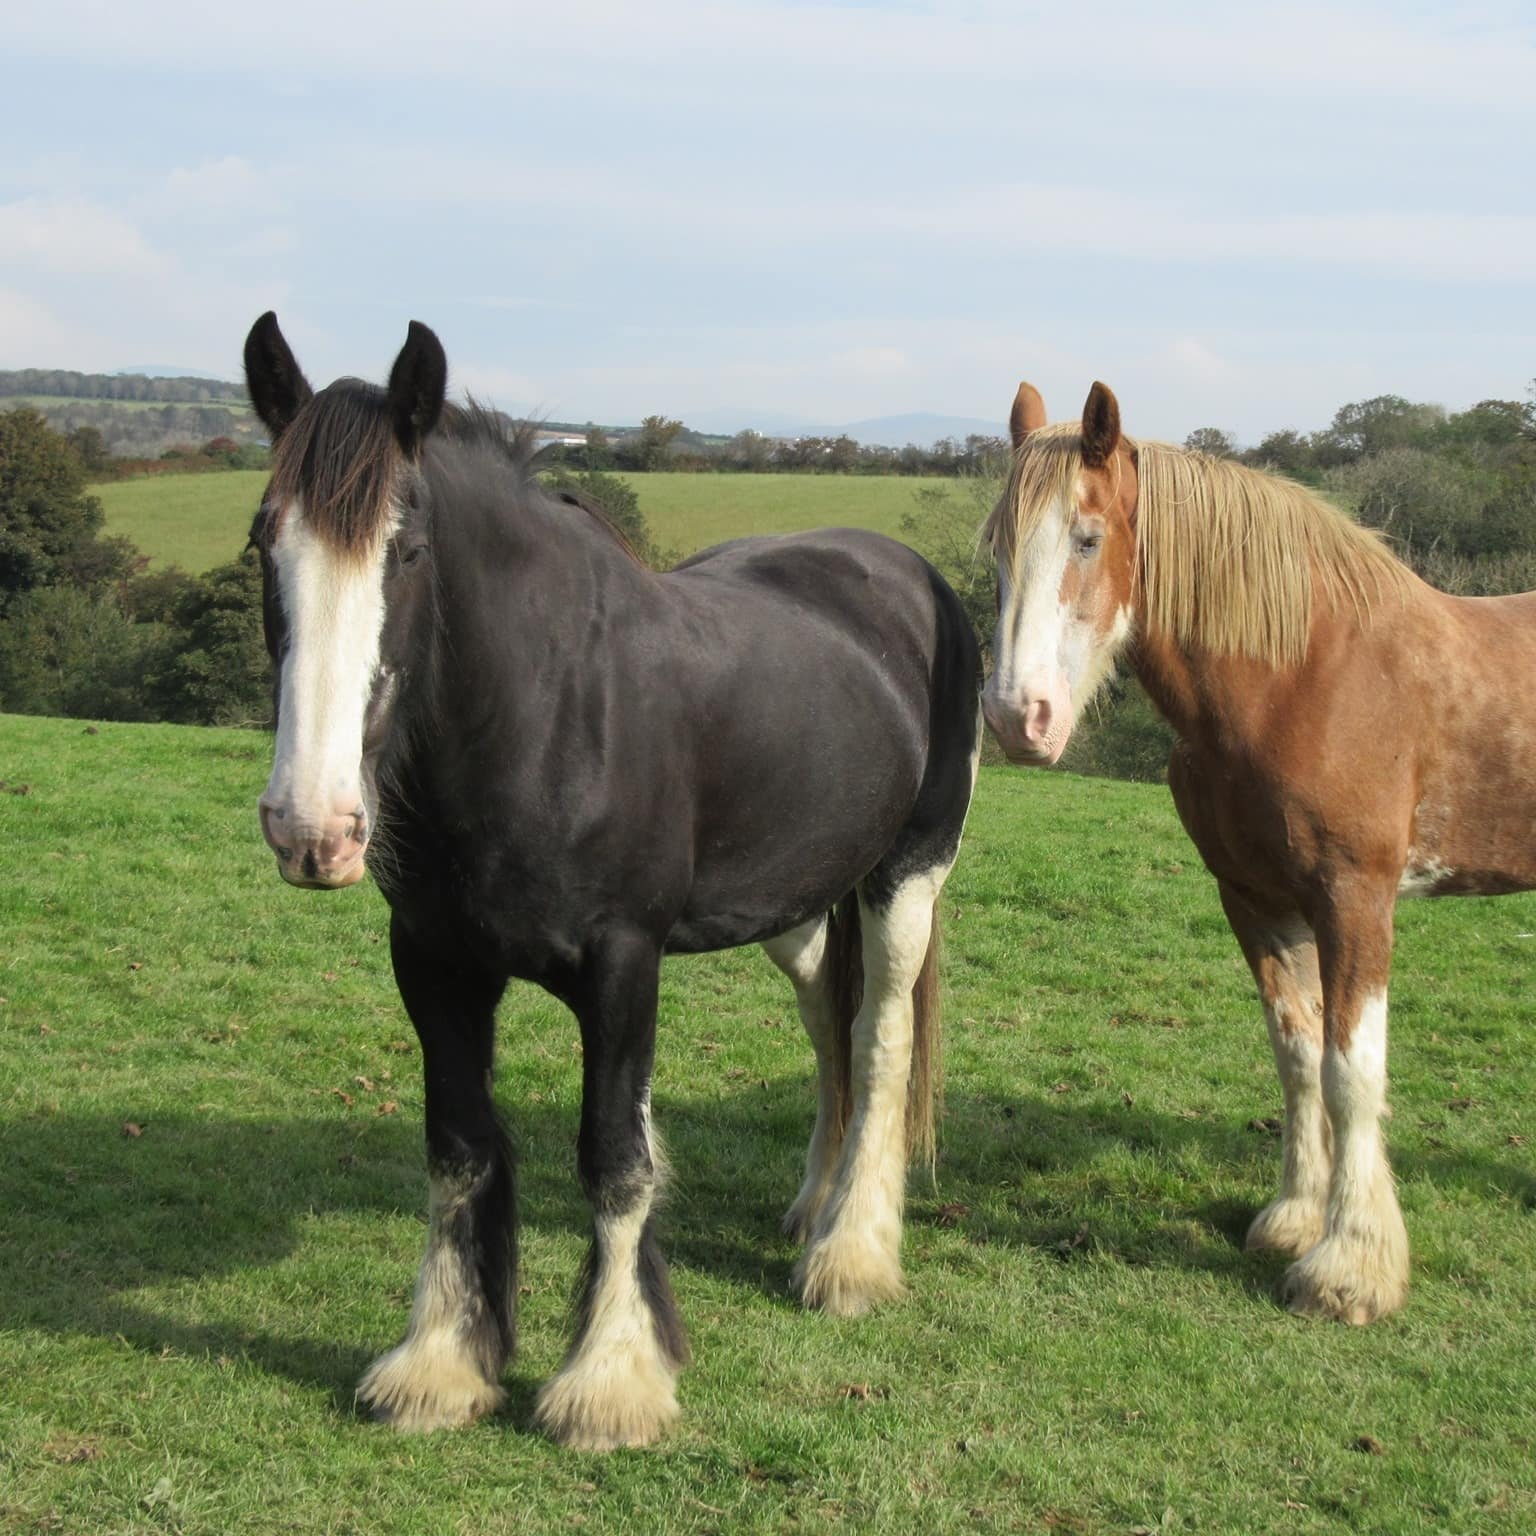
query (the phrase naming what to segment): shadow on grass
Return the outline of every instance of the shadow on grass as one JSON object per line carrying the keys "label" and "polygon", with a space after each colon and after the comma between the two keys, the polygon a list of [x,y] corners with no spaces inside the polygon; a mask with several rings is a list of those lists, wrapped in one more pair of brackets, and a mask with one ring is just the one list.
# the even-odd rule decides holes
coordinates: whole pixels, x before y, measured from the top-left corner
{"label": "shadow on grass", "polygon": [[[372,1349],[227,1323],[195,1324],[144,1307],[131,1293],[143,1286],[216,1277],[284,1262],[300,1245],[303,1224],[314,1219],[418,1215],[426,1201],[420,1126],[397,1119],[291,1119],[254,1123],[180,1114],[150,1122],[137,1138],[106,1117],[61,1114],[0,1127],[0,1327],[122,1338],[145,1352],[243,1357],[297,1382],[328,1389],[343,1413]],[[954,1226],[979,1243],[1031,1249],[1069,1259],[1085,1249],[1136,1266],[1209,1271],[1267,1296],[1280,1269],[1273,1257],[1246,1255],[1240,1246],[1253,1206],[1209,1196],[1208,1179],[1268,1190],[1279,1177],[1278,1140],[1221,1120],[1191,1121],[1142,1109],[1020,1097],[1008,1102],[968,1099],[949,1115],[937,1192],[917,1174],[909,1215],[915,1222]],[[750,1088],[724,1084],[718,1097],[658,1102],[678,1179],[663,1221],[663,1243],[673,1263],[795,1304],[789,1289],[795,1250],[779,1233],[779,1216],[796,1188],[812,1102],[804,1080],[784,1079]],[[514,1127],[523,1150],[520,1205],[525,1230],[586,1234],[589,1216],[573,1175],[575,1112],[533,1108]],[[1398,1157],[1399,1175],[1485,1196],[1493,1192],[1536,1207],[1532,1172],[1484,1159],[1414,1153]],[[510,1378],[509,1414],[527,1420],[533,1386]],[[311,1320],[325,1295],[292,1302]],[[402,1267],[401,1324],[411,1271]]]}

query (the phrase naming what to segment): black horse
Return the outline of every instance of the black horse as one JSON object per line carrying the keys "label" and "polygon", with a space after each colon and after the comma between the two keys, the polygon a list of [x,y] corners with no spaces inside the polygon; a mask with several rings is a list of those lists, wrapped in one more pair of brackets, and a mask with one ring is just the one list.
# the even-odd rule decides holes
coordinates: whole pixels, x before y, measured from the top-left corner
{"label": "black horse", "polygon": [[359,1393],[377,1414],[408,1430],[465,1423],[501,1402],[498,1378],[513,1345],[516,1253],[513,1166],[491,1097],[494,1013],[510,976],[537,982],[573,1009],[585,1049],[578,1168],[596,1220],[574,1343],[538,1401],[538,1420],[558,1441],[593,1448],[646,1443],[677,1414],[673,1382],[688,1350],[650,1218],[661,1167],[649,1113],[660,956],[760,942],[792,981],[819,1066],[818,1112],[804,1181],[786,1224],[807,1243],[795,1277],[805,1304],[848,1315],[901,1292],[900,1223],[908,1146],[931,1148],[935,900],[955,856],[974,783],[979,721],[977,644],[957,598],[933,569],[899,542],[853,530],[729,542],[661,575],[644,568],[594,508],[539,488],[524,448],[483,411],[445,408],[446,359],[434,333],[414,322],[385,390],[352,379],[312,392],[270,312],[252,327],[244,356],[251,397],[274,442],[274,472],[252,533],[264,566],[267,640],[277,668],[276,762],[260,804],[263,830],[291,884],[333,888],[361,879],[365,860],[390,902],[393,970],[424,1054],[430,1233],[405,1341],[370,1367]]}

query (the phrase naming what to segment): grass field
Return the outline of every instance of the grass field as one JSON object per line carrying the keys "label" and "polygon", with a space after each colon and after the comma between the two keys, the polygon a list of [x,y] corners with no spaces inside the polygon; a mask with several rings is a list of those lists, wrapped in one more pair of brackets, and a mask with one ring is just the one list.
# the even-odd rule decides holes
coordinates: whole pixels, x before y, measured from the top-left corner
{"label": "grass field", "polygon": [[[658,544],[686,554],[728,538],[755,533],[787,532],[829,525],[852,525],[896,533],[902,516],[914,507],[915,492],[925,484],[953,483],[910,478],[801,475],[729,475],[655,473],[629,476]],[[244,545],[267,478],[263,472],[243,471],[160,477],[108,483],[91,488],[104,504],[109,532],[125,534],[158,562],[175,562],[197,572],[233,558]]]}
{"label": "grass field", "polygon": [[521,1342],[503,1415],[447,1437],[405,1439],[353,1415],[358,1373],[402,1331],[423,1235],[420,1062],[387,971],[384,906],[372,886],[321,896],[281,887],[255,827],[269,744],[253,734],[4,717],[0,729],[0,1532],[480,1533],[558,1531],[1529,1532],[1536,1524],[1536,1071],[1529,1048],[1536,899],[1419,904],[1402,912],[1394,1005],[1392,1145],[1415,1259],[1407,1310],[1365,1331],[1296,1320],[1272,1300],[1280,1263],[1241,1250],[1245,1222],[1276,1186],[1279,1096],[1258,1011],[1214,895],[1159,788],[985,769],[960,863],[945,893],[949,1105],[936,1187],[913,1175],[905,1303],[852,1323],[801,1313],[788,1295],[794,1248],[778,1234],[810,1125],[809,1059],[784,985],[757,951],[669,962],[664,979],[655,1108],[677,1171],[662,1234],[696,1357],[680,1384],[684,1423],[660,1448],[603,1458],[560,1452],[528,1430],[533,1390],[558,1364],[587,1220],[572,1171],[580,1072],[570,1020],[542,995],[518,988],[503,1007],[497,1094],[522,1143],[524,1230]]}

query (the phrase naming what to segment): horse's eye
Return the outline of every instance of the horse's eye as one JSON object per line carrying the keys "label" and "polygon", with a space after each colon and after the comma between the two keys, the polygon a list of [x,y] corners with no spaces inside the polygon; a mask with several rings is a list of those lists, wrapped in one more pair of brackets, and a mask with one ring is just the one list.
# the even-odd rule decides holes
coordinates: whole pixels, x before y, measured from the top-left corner
{"label": "horse's eye", "polygon": [[400,553],[400,561],[403,566],[410,566],[415,564],[424,552],[426,545],[417,543],[407,547]]}
{"label": "horse's eye", "polygon": [[1078,541],[1078,552],[1085,556],[1096,552],[1102,543],[1103,536],[1099,534],[1089,534],[1081,537]]}

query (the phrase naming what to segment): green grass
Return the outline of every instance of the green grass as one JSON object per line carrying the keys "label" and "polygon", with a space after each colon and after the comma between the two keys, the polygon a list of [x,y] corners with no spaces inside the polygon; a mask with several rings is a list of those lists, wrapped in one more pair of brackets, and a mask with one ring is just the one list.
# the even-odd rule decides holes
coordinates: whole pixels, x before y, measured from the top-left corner
{"label": "green grass", "polygon": [[[915,492],[924,485],[954,483],[911,478],[804,475],[737,475],[660,473],[625,476],[638,490],[641,506],[658,544],[684,554],[744,534],[787,532],[831,525],[852,525],[897,534],[902,516],[915,507]],[[108,532],[125,534],[158,562],[174,562],[195,573],[234,558],[244,545],[266,481],[263,471],[244,471],[154,477],[92,486],[105,508]]]}
{"label": "green grass", "polygon": [[126,535],[158,564],[176,564],[196,574],[236,558],[245,545],[269,475],[264,471],[219,471],[199,474],[168,474],[93,485],[89,490],[103,503],[107,533]]}
{"label": "green grass", "polygon": [[652,473],[624,476],[638,491],[641,508],[658,543],[685,555],[730,538],[759,534],[782,533],[839,525],[872,529],[897,535],[902,517],[916,508],[915,493],[925,485],[954,485],[952,480],[882,476]]}
{"label": "green grass", "polygon": [[1526,1047],[1536,899],[1419,904],[1402,912],[1394,999],[1392,1145],[1415,1255],[1405,1312],[1364,1331],[1294,1320],[1271,1297],[1280,1263],[1241,1250],[1245,1222],[1276,1186],[1278,1144],[1252,1121],[1279,1113],[1279,1095],[1247,974],[1163,789],[986,769],[961,859],[945,895],[949,1102],[937,1186],[913,1176],[904,1303],[853,1323],[800,1313],[788,1291],[794,1251],[776,1224],[795,1188],[810,1115],[809,1060],[784,983],[755,950],[667,964],[655,1105],[677,1172],[663,1234],[697,1358],[680,1383],[684,1423],[659,1449],[604,1458],[561,1452],[529,1431],[532,1391],[559,1363],[587,1220],[572,1171],[580,1075],[569,1018],[526,987],[503,1006],[497,1094],[522,1143],[524,1229],[522,1334],[505,1413],[455,1435],[407,1439],[353,1416],[351,1390],[366,1362],[402,1331],[423,1234],[420,1064],[387,970],[384,905],[371,885],[328,897],[281,887],[254,826],[269,744],[254,734],[2,718],[0,793],[0,1532],[913,1531],[1528,1533],[1536,1522],[1536,1180],[1536,1071]]}

